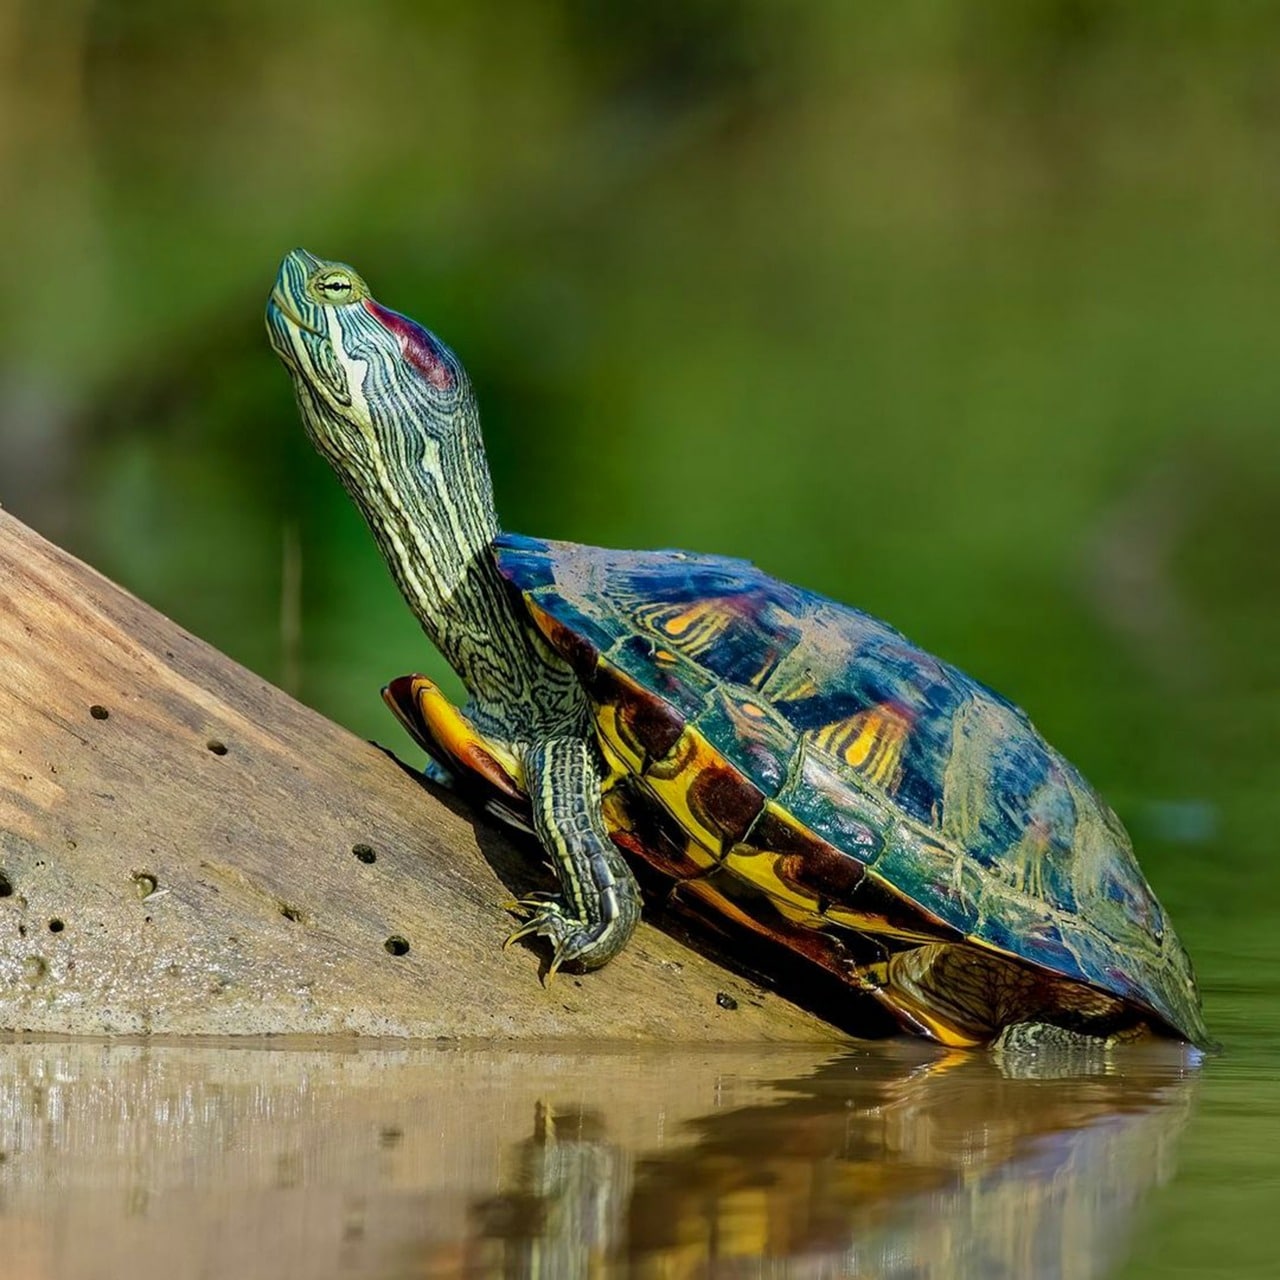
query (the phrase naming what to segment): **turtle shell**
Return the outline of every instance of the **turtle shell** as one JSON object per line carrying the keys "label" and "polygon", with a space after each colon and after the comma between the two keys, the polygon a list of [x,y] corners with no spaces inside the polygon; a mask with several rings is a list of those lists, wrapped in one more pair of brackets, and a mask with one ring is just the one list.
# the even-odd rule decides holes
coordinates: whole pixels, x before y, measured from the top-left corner
{"label": "turtle shell", "polygon": [[[894,628],[858,610],[771,578],[747,561],[676,551],[624,552],[507,534],[494,543],[499,572],[520,592],[538,628],[577,672],[592,700],[605,749],[642,779],[696,840],[730,868],[762,850],[776,851],[801,899],[819,904],[813,925],[865,918],[869,903],[880,903],[886,932],[908,937],[957,937],[1128,1001],[1195,1043],[1207,1040],[1190,962],[1141,872],[1122,824],[1075,768],[1045,742],[1020,709],[967,675],[914,646]],[[906,908],[895,913],[882,904],[891,896]]]}

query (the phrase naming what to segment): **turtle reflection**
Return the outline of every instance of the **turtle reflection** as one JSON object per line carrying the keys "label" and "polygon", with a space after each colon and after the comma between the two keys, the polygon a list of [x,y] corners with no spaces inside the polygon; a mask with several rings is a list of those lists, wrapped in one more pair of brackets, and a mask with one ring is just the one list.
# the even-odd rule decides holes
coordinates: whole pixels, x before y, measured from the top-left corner
{"label": "turtle reflection", "polygon": [[1151,1189],[1172,1177],[1175,1146],[1190,1112],[1194,1077],[1187,1059],[1129,1051],[1120,1061],[1084,1061],[1046,1073],[1012,1068],[988,1057],[956,1054],[925,1060],[889,1051],[843,1055],[809,1077],[778,1082],[778,1101],[712,1113],[682,1127],[665,1150],[633,1155],[608,1140],[606,1118],[578,1107],[538,1104],[532,1133],[514,1149],[506,1191],[473,1206],[475,1262],[498,1274],[572,1277],[618,1273],[670,1277],[760,1274],[755,1263],[791,1261],[786,1273],[880,1277],[1060,1277],[1077,1280],[1106,1274],[1124,1251],[1134,1211]]}

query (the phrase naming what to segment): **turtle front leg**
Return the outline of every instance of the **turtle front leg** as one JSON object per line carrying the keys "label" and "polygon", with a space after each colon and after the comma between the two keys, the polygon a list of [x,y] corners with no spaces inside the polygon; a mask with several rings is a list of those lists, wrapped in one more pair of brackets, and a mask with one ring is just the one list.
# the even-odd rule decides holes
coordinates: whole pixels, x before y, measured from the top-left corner
{"label": "turtle front leg", "polygon": [[641,898],[637,882],[608,834],[603,814],[599,768],[593,744],[582,738],[554,738],[527,748],[523,758],[524,779],[531,803],[534,830],[553,861],[564,894],[559,900],[538,895],[517,904],[531,912],[530,918],[507,939],[506,945],[530,934],[549,938],[554,946],[548,977],[564,964],[573,962],[587,969],[602,966],[622,950],[640,920]]}

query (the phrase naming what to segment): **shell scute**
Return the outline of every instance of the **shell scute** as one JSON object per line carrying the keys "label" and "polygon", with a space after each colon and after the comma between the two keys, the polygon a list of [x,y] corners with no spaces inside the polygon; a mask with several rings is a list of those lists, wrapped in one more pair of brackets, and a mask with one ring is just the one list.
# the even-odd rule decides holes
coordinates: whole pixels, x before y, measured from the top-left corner
{"label": "shell scute", "polygon": [[832,845],[798,822],[790,812],[775,801],[767,803],[747,836],[751,849],[768,851],[776,856],[779,877],[796,889],[809,893],[816,900],[846,902],[865,876],[867,863],[878,851],[882,842],[877,830],[868,824],[858,831],[854,848],[850,849]]}
{"label": "shell scute", "polygon": [[730,762],[757,786],[766,796],[776,797],[785,785],[797,748],[796,735],[783,717],[749,690],[729,685],[722,685],[710,691],[694,721],[706,740],[716,745]]}
{"label": "shell scute", "polygon": [[[827,906],[846,891],[849,869],[770,851],[759,830],[775,809],[819,841],[869,870],[860,884],[881,886],[883,917],[894,917],[904,936],[939,936],[938,929],[1133,1002],[1197,1042],[1207,1039],[1188,960],[1139,869],[1123,827],[1073,767],[1044,742],[1018,706],[914,645],[895,629],[860,611],[772,579],[746,561],[676,552],[623,552],[503,536],[495,543],[499,570],[522,591],[539,627],[571,660],[572,644],[546,618],[587,637],[600,654],[591,690],[605,740],[613,730],[630,737],[630,765],[640,774],[655,755],[643,748],[639,708],[646,700],[665,706],[697,739],[697,749],[653,781],[669,811],[692,834],[723,854],[738,825],[713,819],[691,782],[703,771],[727,766],[768,800],[748,838],[765,862],[735,852],[735,870],[761,876],[761,888],[788,900],[807,895],[834,920],[860,928],[859,894],[873,898],[872,888],[849,890],[850,904]],[[609,671],[626,674],[626,691],[596,686]]]}
{"label": "shell scute", "polygon": [[891,795],[897,805],[922,823],[933,824],[941,807],[943,765],[951,746],[951,722],[958,708],[971,698],[970,691],[934,657],[912,648],[898,633],[857,612],[822,602],[813,607],[811,629],[764,690],[812,744],[834,756],[873,786]]}
{"label": "shell scute", "polygon": [[833,921],[864,932],[909,939],[959,941],[965,936],[961,930],[892,886],[873,870],[869,870],[846,901],[834,900],[827,906],[825,914]]}
{"label": "shell scute", "polygon": [[570,664],[581,679],[586,679],[593,672],[600,652],[613,644],[613,636],[586,613],[553,591],[549,589],[543,592],[537,603],[530,601],[529,608],[539,629],[552,645]]}
{"label": "shell scute", "polygon": [[703,766],[691,779],[687,793],[690,810],[705,828],[716,832],[723,848],[738,844],[744,839],[764,808],[765,796],[733,768],[714,762]]}
{"label": "shell scute", "polygon": [[609,709],[612,744],[642,772],[654,761],[667,757],[676,746],[684,732],[686,720],[679,707],[662,698],[655,698],[622,670],[605,663],[598,663],[585,685],[595,706]]}
{"label": "shell scute", "polygon": [[801,756],[799,769],[794,771],[777,797],[777,803],[807,828],[828,843],[851,852],[861,851],[869,857],[883,849],[883,840],[879,834],[889,824],[883,812],[872,797],[850,792],[848,785],[832,767],[813,753],[805,751]]}
{"label": "shell scute", "polygon": [[672,661],[659,660],[659,648],[649,636],[629,635],[611,640],[612,648],[607,648],[609,665],[622,672],[640,688],[650,691],[676,709],[684,721],[694,719],[700,712],[714,684],[695,665],[679,655],[672,654]]}
{"label": "shell scute", "polygon": [[637,772],[643,787],[679,821],[686,831],[718,857],[740,840],[755,820],[765,803],[765,796],[711,745],[696,728],[688,725],[670,752]]}

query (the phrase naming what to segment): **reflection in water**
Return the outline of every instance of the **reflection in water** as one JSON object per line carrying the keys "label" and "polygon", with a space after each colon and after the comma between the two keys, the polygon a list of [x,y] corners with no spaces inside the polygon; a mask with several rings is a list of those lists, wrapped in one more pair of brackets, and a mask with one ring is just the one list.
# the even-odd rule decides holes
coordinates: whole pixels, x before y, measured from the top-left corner
{"label": "reflection in water", "polygon": [[[602,1263],[618,1256],[628,1238],[628,1213],[632,1198],[634,1155],[606,1140],[607,1122],[601,1114],[584,1107],[555,1110],[540,1102],[536,1104],[532,1137],[518,1145],[509,1184],[511,1189],[476,1204],[474,1218],[481,1257],[497,1272],[571,1277],[599,1275]],[[510,1242],[511,1248],[485,1248],[492,1241]]]}
{"label": "reflection in water", "polygon": [[1102,1276],[1123,1251],[1135,1209],[1148,1190],[1172,1174],[1174,1148],[1190,1111],[1196,1074],[1172,1046],[1137,1047],[1046,1080],[979,1054],[940,1054],[921,1045],[891,1043],[838,1053],[818,1047],[533,1050],[507,1047],[355,1051],[61,1044],[0,1044],[0,1227],[7,1277],[26,1280],[203,1275],[262,1278],[509,1276],[567,1280],[590,1276]]}
{"label": "reflection in water", "polygon": [[1105,1275],[1122,1251],[1132,1213],[1148,1190],[1173,1175],[1173,1147],[1190,1111],[1190,1078],[1182,1059],[1157,1052],[1153,1061],[1134,1053],[1123,1074],[1105,1060],[1042,1072],[1035,1063],[998,1063],[980,1055],[956,1054],[919,1062],[889,1053],[844,1055],[806,1076],[777,1082],[779,1098],[688,1120],[674,1150],[628,1155],[607,1140],[607,1119],[588,1108],[535,1106],[533,1133],[516,1148],[506,1192],[474,1206],[478,1248],[470,1262],[479,1270],[514,1276],[592,1277],[625,1257],[627,1274],[669,1277],[756,1274],[752,1261],[789,1259],[788,1274],[893,1277],[1085,1277]]}

